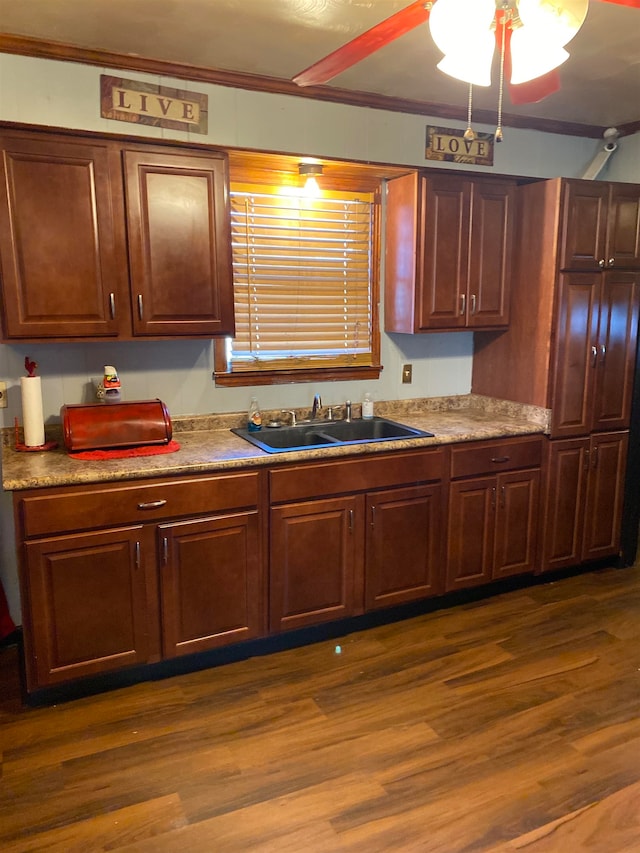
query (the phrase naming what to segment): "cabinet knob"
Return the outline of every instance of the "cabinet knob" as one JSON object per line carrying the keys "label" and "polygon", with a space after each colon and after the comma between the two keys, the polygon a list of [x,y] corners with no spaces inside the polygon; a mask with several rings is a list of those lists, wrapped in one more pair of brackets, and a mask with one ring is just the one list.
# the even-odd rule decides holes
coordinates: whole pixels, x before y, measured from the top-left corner
{"label": "cabinet knob", "polygon": [[600,268],[604,268],[606,264],[604,259],[600,259],[598,262],[598,264]]}
{"label": "cabinet knob", "polygon": [[608,267],[613,267],[615,263],[615,258],[609,258],[608,263]]}

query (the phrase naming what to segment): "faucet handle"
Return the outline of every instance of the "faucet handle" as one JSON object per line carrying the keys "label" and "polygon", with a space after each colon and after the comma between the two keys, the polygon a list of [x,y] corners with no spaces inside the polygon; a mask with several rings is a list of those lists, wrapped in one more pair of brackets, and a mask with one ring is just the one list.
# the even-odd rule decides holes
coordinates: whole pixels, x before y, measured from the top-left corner
{"label": "faucet handle", "polygon": [[282,409],[281,413],[285,414],[290,414],[291,418],[291,426],[296,426],[297,423],[296,418],[296,414],[295,410],[286,410]]}

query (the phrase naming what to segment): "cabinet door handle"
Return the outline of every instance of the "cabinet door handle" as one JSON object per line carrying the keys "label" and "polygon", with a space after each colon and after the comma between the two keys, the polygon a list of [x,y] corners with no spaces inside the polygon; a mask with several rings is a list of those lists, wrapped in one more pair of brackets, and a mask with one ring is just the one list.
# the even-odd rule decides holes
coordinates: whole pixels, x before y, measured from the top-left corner
{"label": "cabinet door handle", "polygon": [[138,311],[139,319],[143,321],[143,298],[142,294],[138,294],[137,299]]}
{"label": "cabinet door handle", "polygon": [[606,264],[605,260],[604,259],[600,259],[598,262],[598,264],[600,268],[604,268]]}
{"label": "cabinet door handle", "polygon": [[111,292],[109,295],[109,303],[110,317],[112,320],[115,319],[116,314],[115,297],[115,293]]}
{"label": "cabinet door handle", "polygon": [[608,259],[608,267],[613,267],[615,264],[615,257],[614,259],[613,257]]}
{"label": "cabinet door handle", "polygon": [[373,529],[375,525],[376,508],[374,504],[371,508],[371,519],[370,524]]}
{"label": "cabinet door handle", "polygon": [[460,298],[461,302],[460,315],[465,315],[466,311],[466,294],[462,294]]}
{"label": "cabinet door handle", "polygon": [[604,365],[605,361],[606,351],[606,347],[603,343],[600,347],[601,363],[601,365]]}
{"label": "cabinet door handle", "polygon": [[596,345],[591,347],[592,359],[592,367],[596,368],[597,360],[597,349]]}
{"label": "cabinet door handle", "polygon": [[141,563],[141,549],[140,542],[136,540],[135,547],[135,565],[136,569],[140,569]]}
{"label": "cabinet door handle", "polygon": [[502,508],[504,508],[506,503],[506,490],[504,484],[501,488],[500,493],[500,504]]}
{"label": "cabinet door handle", "polygon": [[496,487],[492,487],[491,500],[491,508],[495,510],[496,504]]}
{"label": "cabinet door handle", "polygon": [[140,510],[150,510],[162,507],[166,505],[167,501],[166,499],[161,499],[159,500],[139,503],[136,507]]}
{"label": "cabinet door handle", "polygon": [[476,294],[472,294],[471,299],[471,313],[473,316],[476,312],[476,308],[477,300]]}
{"label": "cabinet door handle", "polygon": [[163,536],[162,545],[162,553],[163,565],[168,565],[168,538]]}
{"label": "cabinet door handle", "polygon": [[353,526],[354,516],[353,509],[352,509],[350,510],[349,511],[349,532],[353,534]]}
{"label": "cabinet door handle", "polygon": [[591,464],[594,469],[598,467],[598,446],[594,447],[591,456]]}
{"label": "cabinet door handle", "polygon": [[491,462],[494,463],[505,463],[509,461],[510,461],[510,456],[506,455],[505,456],[493,457],[491,458]]}
{"label": "cabinet door handle", "polygon": [[585,451],[584,464],[584,468],[585,472],[589,468],[590,464],[590,452],[587,448]]}

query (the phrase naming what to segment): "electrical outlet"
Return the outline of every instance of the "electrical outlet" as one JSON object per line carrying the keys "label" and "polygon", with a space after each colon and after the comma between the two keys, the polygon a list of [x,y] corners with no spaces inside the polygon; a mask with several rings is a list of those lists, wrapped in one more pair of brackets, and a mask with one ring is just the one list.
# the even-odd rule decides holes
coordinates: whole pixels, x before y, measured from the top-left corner
{"label": "electrical outlet", "polygon": [[411,384],[412,380],[412,364],[404,364],[402,370],[402,384]]}
{"label": "electrical outlet", "polygon": [[7,401],[7,393],[6,382],[0,380],[0,408],[6,408],[8,404]]}

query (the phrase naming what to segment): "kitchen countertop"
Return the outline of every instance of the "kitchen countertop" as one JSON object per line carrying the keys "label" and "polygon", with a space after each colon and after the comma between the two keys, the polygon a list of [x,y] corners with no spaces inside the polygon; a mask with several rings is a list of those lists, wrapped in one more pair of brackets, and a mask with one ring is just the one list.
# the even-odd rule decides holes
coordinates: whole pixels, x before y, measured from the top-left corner
{"label": "kitchen countertop", "polygon": [[[47,428],[47,439],[59,440],[58,448],[51,451],[17,452],[14,448],[14,430],[2,430],[2,460],[3,488],[8,491],[32,488],[118,481],[143,478],[188,475],[294,462],[300,462],[437,446],[458,442],[544,433],[548,432],[550,410],[474,395],[458,396],[375,403],[375,414],[416,428],[434,433],[433,437],[416,438],[360,444],[331,446],[318,449],[271,454],[263,451],[231,432],[230,428],[245,426],[246,415],[241,413],[173,418],[173,438],[181,445],[178,452],[151,456],[89,461],[71,458],[64,448],[59,424]],[[353,417],[360,417],[360,405],[353,405]],[[266,422],[270,413],[262,412]]]}

